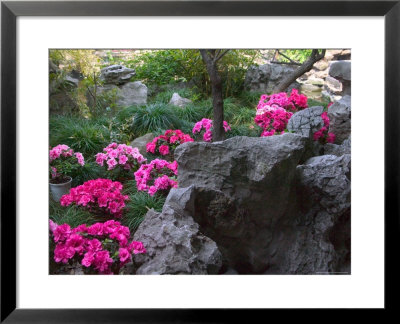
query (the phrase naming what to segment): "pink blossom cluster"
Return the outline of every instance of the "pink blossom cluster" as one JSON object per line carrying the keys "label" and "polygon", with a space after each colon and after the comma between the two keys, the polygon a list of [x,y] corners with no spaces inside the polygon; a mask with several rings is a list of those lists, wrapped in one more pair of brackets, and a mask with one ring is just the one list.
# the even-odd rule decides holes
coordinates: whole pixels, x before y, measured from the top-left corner
{"label": "pink blossom cluster", "polygon": [[308,107],[307,101],[308,97],[302,94],[299,94],[297,89],[293,89],[289,97],[285,92],[279,93],[270,95],[270,96],[266,95],[262,95],[258,104],[257,109],[260,109],[267,105],[268,106],[272,106],[276,105],[288,111],[293,113]]}
{"label": "pink blossom cluster", "polygon": [[106,153],[100,153],[96,154],[96,163],[103,167],[105,161],[108,167],[108,170],[113,170],[117,165],[121,166],[125,170],[137,170],[142,163],[146,161],[146,158],[144,158],[136,147],[134,148],[125,144],[112,143],[102,150]]}
{"label": "pink blossom cluster", "polygon": [[177,174],[177,169],[178,165],[176,161],[169,163],[168,161],[159,159],[155,159],[148,164],[144,164],[134,173],[138,191],[144,191],[148,192],[150,196],[153,196],[156,192],[161,191],[165,192],[171,188],[176,188],[178,185],[177,181],[174,179]]}
{"label": "pink blossom cluster", "polygon": [[112,267],[116,268],[118,273],[121,267],[132,260],[132,254],[136,254],[147,253],[142,242],[135,241],[129,242],[130,232],[128,227],[122,226],[119,222],[112,220],[107,221],[103,223],[96,223],[90,226],[83,224],[75,228],[71,228],[68,224],[59,225],[50,220],[50,231],[56,244],[54,252],[54,259],[57,264],[61,262],[65,264],[75,257],[84,267],[93,269],[101,274],[112,274]]}
{"label": "pink blossom cluster", "polygon": [[67,164],[73,164],[77,163],[81,166],[85,165],[84,157],[80,152],[76,152],[68,146],[64,144],[60,144],[50,149],[49,154],[49,160],[51,168],[50,172],[52,179],[62,176],[63,170]]}
{"label": "pink blossom cluster", "polygon": [[[196,123],[192,131],[193,135],[194,134],[200,133],[204,128],[205,131],[203,135],[203,140],[209,143],[212,139],[212,131],[213,121],[210,119],[203,118],[202,120]],[[223,125],[225,132],[226,132],[232,129],[231,128],[227,122],[223,120]]]}
{"label": "pink blossom cluster", "polygon": [[164,134],[154,138],[151,142],[146,144],[146,151],[155,154],[158,152],[162,155],[167,155],[173,152],[177,146],[183,143],[188,142],[193,142],[194,140],[188,134],[184,134],[181,130],[167,130]]}
{"label": "pink blossom cluster", "polygon": [[282,134],[286,128],[287,124],[293,113],[287,111],[283,108],[279,106],[275,105],[269,106],[270,105],[265,105],[257,110],[256,115],[254,120],[256,124],[260,126],[263,130],[261,136],[271,136],[275,134]]}
{"label": "pink blossom cluster", "polygon": [[49,155],[50,161],[51,162],[61,157],[67,158],[70,157],[75,156],[79,164],[82,166],[85,164],[83,155],[79,152],[76,152],[68,146],[64,144],[60,144],[50,149]]}
{"label": "pink blossom cluster", "polygon": [[[328,132],[330,121],[328,115],[326,111],[321,114],[321,118],[323,119],[324,125],[322,128],[313,134],[313,140],[318,141],[322,144],[329,143],[334,143],[335,139],[335,134],[331,133]],[[328,107],[330,106],[329,104]]]}
{"label": "pink blossom cluster", "polygon": [[121,191],[123,187],[121,183],[117,181],[113,182],[112,180],[99,178],[94,180],[90,180],[81,185],[71,189],[69,194],[63,195],[60,200],[61,206],[67,206],[73,203],[77,205],[83,206],[93,211],[100,210],[105,210],[114,217],[121,217],[123,208],[125,207],[125,201],[130,198],[126,195],[122,195]]}

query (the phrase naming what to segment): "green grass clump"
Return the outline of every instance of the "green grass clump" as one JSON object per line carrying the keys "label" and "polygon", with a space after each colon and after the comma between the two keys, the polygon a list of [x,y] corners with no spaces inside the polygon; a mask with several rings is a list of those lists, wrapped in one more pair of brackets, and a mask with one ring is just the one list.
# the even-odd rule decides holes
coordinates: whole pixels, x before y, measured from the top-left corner
{"label": "green grass clump", "polygon": [[102,151],[105,146],[109,144],[110,138],[110,134],[107,128],[106,128],[95,120],[90,120],[72,116],[57,116],[50,119],[50,146],[53,147],[59,144],[65,144],[69,146],[77,152],[81,152],[85,158],[89,158],[97,153]]}
{"label": "green grass clump", "polygon": [[143,220],[145,215],[151,209],[153,209],[159,213],[162,209],[166,198],[159,195],[150,196],[147,192],[140,191],[131,195],[129,200],[126,206],[122,222],[124,225],[129,227],[132,233],[136,230]]}
{"label": "green grass clump", "polygon": [[134,133],[139,136],[162,129],[179,129],[181,125],[180,119],[176,116],[172,107],[168,105],[160,103],[148,105],[137,110],[133,117],[132,129]]}
{"label": "green grass clump", "polygon": [[76,227],[82,224],[90,225],[95,223],[99,221],[98,219],[88,211],[79,206],[73,205],[65,207],[61,206],[59,202],[55,202],[50,196],[49,201],[49,218],[59,225],[67,223],[72,227]]}
{"label": "green grass clump", "polygon": [[329,105],[329,101],[319,101],[312,99],[308,99],[307,103],[308,105],[308,107],[321,106],[323,106],[325,111],[327,108],[328,103]]}

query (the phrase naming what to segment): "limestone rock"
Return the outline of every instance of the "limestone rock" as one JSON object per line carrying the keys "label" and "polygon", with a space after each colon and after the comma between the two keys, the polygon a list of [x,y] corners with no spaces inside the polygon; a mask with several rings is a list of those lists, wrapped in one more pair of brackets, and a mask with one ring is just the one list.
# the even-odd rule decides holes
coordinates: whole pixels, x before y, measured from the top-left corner
{"label": "limestone rock", "polygon": [[190,216],[183,215],[181,211],[176,211],[166,204],[161,214],[151,210],[147,213],[144,220],[136,231],[133,240],[142,241],[146,249],[146,254],[135,255],[135,261],[139,266],[136,273],[139,274],[214,274],[218,273],[222,263],[221,255],[215,242],[200,233],[198,224],[196,224]]}
{"label": "limestone rock", "polygon": [[130,146],[138,148],[138,149],[142,155],[146,154],[146,144],[152,141],[155,137],[156,136],[152,133],[147,133],[149,134],[146,134],[133,140],[130,144]]}
{"label": "limestone rock", "polygon": [[134,69],[130,69],[122,65],[112,65],[107,67],[106,67],[101,70],[100,79],[104,81],[104,83],[109,84],[113,84],[120,85],[129,82],[132,77],[136,74]]}
{"label": "limestone rock", "polygon": [[310,107],[297,112],[293,114],[288,123],[287,128],[288,130],[297,134],[311,139],[314,133],[320,129],[324,125],[321,116],[324,108],[321,106],[313,106],[315,107]]}
{"label": "limestone rock", "polygon": [[184,107],[187,105],[192,103],[193,102],[189,99],[181,97],[178,93],[173,93],[173,94],[170,101],[169,100],[169,104],[183,108]]}
{"label": "limestone rock", "polygon": [[336,138],[335,143],[340,144],[351,135],[351,96],[344,96],[342,99],[334,103],[328,110],[328,116],[330,120],[329,132],[335,133]]}
{"label": "limestone rock", "polygon": [[[271,93],[274,89],[280,82],[288,73],[292,73],[297,67],[288,66],[279,64],[265,64],[258,66],[250,66],[246,74],[245,80],[244,84],[246,89],[250,91],[259,91],[267,93]],[[298,88],[300,84],[294,83],[289,87],[290,91],[293,88]]]}
{"label": "limestone rock", "polygon": [[329,143],[325,144],[324,147],[324,154],[329,155],[341,156],[345,154],[351,154],[351,138],[349,137],[348,139],[344,140],[342,144],[340,145]]}

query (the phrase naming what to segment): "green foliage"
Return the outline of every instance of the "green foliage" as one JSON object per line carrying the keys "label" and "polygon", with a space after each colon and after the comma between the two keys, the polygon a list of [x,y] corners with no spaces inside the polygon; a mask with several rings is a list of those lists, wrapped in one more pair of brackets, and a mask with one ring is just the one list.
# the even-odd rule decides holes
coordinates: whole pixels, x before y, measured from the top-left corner
{"label": "green foliage", "polygon": [[65,144],[69,146],[77,152],[81,152],[85,158],[89,158],[97,153],[102,151],[105,146],[109,144],[110,138],[110,134],[108,130],[97,122],[95,119],[83,119],[78,117],[66,116],[55,116],[50,118],[50,146],[53,147],[59,144]]}
{"label": "green foliage", "polygon": [[147,192],[140,191],[130,195],[130,199],[127,204],[122,221],[122,223],[130,228],[131,232],[134,232],[143,220],[147,212],[152,208],[156,211],[160,212],[161,211],[165,201],[165,197],[158,195],[150,196]]}
{"label": "green foliage", "polygon": [[308,107],[319,106],[323,106],[325,111],[327,110],[327,105],[329,104],[329,100],[320,101],[312,99],[308,99],[307,103],[308,105]]}
{"label": "green foliage", "polygon": [[[146,51],[138,52],[135,59],[123,62],[125,65],[136,69],[136,78],[143,81],[149,86],[153,84],[160,85],[182,82],[193,82],[199,89],[203,93],[209,95],[211,91],[208,75],[200,54],[199,50],[191,49],[178,50],[171,49],[169,50]],[[219,71],[223,80],[224,94],[228,96],[239,93],[242,90],[244,78],[248,67],[254,63],[255,58],[259,56],[260,52],[256,50],[231,50],[219,61]]]}
{"label": "green foliage", "polygon": [[[305,62],[311,54],[312,50],[313,49],[288,49],[284,50],[279,51],[288,57],[292,60],[296,62],[301,63]],[[289,62],[289,60],[282,56],[279,56],[278,60],[282,62]]]}
{"label": "green foliage", "polygon": [[79,206],[73,205],[65,207],[61,206],[59,202],[56,202],[49,197],[49,218],[55,222],[60,225],[66,223],[72,227],[76,227],[82,224],[90,225],[98,221],[90,212],[86,210]]}
{"label": "green foliage", "polygon": [[200,94],[193,88],[184,88],[180,89],[169,89],[161,91],[158,91],[155,95],[151,100],[152,102],[157,103],[161,103],[168,104],[172,97],[174,93],[178,93],[181,97],[189,99],[193,101],[198,101],[200,97]]}
{"label": "green foliage", "polygon": [[159,103],[148,105],[137,110],[133,117],[132,129],[135,134],[139,136],[147,133],[156,131],[162,129],[179,129],[181,125],[181,121],[176,117],[173,109],[171,106],[164,104]]}
{"label": "green foliage", "polygon": [[247,125],[242,125],[232,126],[230,132],[229,130],[226,134],[226,138],[229,138],[237,136],[259,137],[260,137],[262,130],[259,126],[252,124],[245,124]]}
{"label": "green foliage", "polygon": [[241,102],[243,106],[250,107],[254,108],[255,109],[258,104],[259,101],[262,94],[265,94],[262,92],[258,92],[242,91],[238,96],[238,98]]}
{"label": "green foliage", "polygon": [[80,167],[75,173],[71,174],[72,179],[72,187],[76,187],[76,186],[80,185],[89,180],[93,180],[99,178],[107,178],[107,176],[104,168],[103,168],[93,161],[86,161],[84,166]]}

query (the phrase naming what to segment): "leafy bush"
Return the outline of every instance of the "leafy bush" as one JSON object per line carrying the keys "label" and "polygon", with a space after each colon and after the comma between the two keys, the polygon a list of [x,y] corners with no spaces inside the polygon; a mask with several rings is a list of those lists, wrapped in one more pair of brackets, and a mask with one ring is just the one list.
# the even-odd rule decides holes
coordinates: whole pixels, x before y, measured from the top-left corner
{"label": "leafy bush", "polygon": [[[128,66],[136,69],[136,77],[140,80],[144,80],[147,85],[157,84],[158,85],[181,82],[192,82],[198,87],[201,92],[209,95],[211,92],[211,88],[206,69],[201,57],[199,50],[191,49],[176,50],[170,49],[171,50],[143,51],[138,53],[135,59],[123,62]],[[253,64],[256,57],[260,55],[260,52],[256,50],[230,50],[219,62],[219,71],[223,80],[224,95],[229,96],[237,94],[242,90],[244,78],[249,65]]]}

